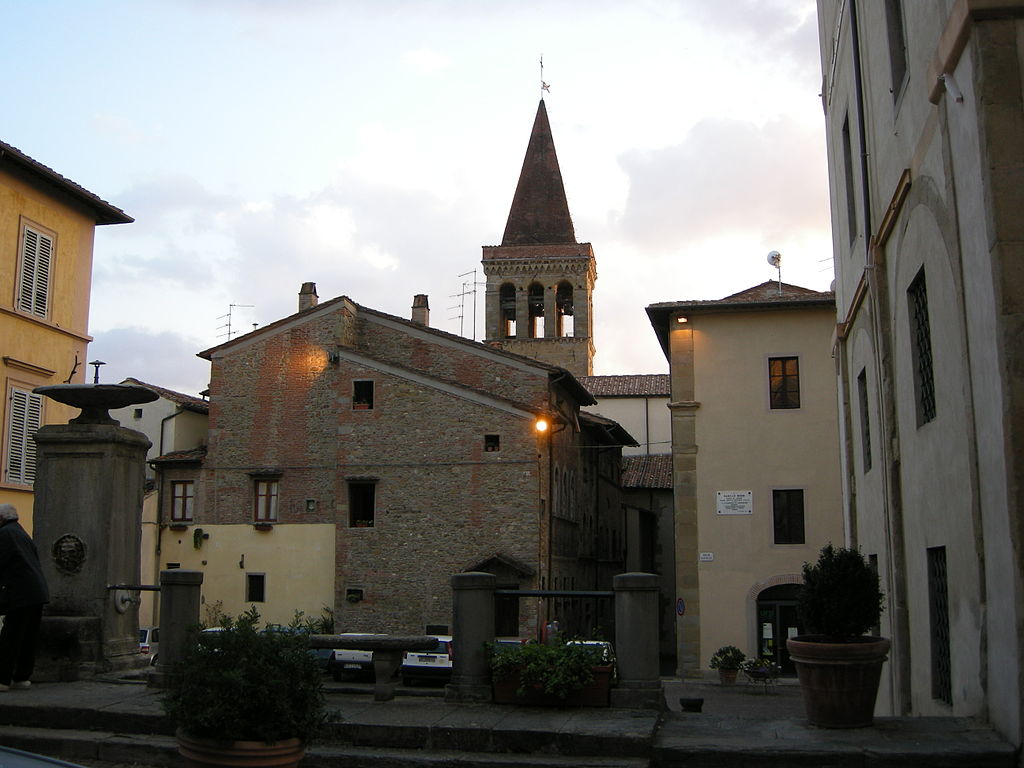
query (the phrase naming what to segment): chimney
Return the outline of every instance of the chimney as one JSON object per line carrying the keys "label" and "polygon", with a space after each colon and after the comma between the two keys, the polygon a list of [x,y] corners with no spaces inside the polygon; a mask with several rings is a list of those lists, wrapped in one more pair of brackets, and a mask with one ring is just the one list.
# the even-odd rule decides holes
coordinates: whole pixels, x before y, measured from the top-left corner
{"label": "chimney", "polygon": [[429,326],[429,311],[428,296],[424,294],[418,294],[414,296],[411,317],[412,322],[426,326]]}
{"label": "chimney", "polygon": [[316,290],[316,286],[314,282],[306,282],[302,284],[299,294],[298,310],[301,311],[314,307],[318,304],[318,298]]}

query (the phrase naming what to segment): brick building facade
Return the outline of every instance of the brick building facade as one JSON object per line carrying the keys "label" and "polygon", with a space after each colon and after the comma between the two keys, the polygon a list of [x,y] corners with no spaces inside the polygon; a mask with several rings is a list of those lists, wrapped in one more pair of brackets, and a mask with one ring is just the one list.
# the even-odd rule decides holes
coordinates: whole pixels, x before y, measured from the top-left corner
{"label": "brick building facade", "polygon": [[[203,597],[231,613],[256,602],[267,621],[287,621],[296,610],[317,615],[324,605],[333,609],[339,631],[415,632],[450,626],[450,575],[476,569],[495,573],[503,587],[582,589],[610,588],[611,576],[624,568],[625,533],[620,493],[621,445],[633,441],[615,422],[579,411],[594,400],[568,371],[360,306],[344,296],[318,304],[306,295],[298,313],[200,354],[212,362],[209,442],[194,500],[193,521],[165,535],[162,559],[209,572]],[[557,616],[565,629],[584,634],[608,618],[597,604],[545,606],[526,600],[500,605],[497,632],[535,636],[539,623]],[[551,425],[544,433],[536,429],[542,417]]]}

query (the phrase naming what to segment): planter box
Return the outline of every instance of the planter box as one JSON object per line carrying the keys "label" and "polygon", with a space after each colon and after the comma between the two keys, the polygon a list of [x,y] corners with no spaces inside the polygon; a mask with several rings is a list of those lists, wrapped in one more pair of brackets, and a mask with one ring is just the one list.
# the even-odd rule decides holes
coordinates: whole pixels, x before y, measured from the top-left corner
{"label": "planter box", "polygon": [[611,665],[594,667],[594,680],[583,688],[570,692],[564,699],[536,688],[526,690],[522,696],[516,692],[520,685],[519,675],[517,674],[493,681],[493,702],[501,704],[515,704],[531,706],[549,706],[553,707],[580,706],[609,707],[612,669]]}

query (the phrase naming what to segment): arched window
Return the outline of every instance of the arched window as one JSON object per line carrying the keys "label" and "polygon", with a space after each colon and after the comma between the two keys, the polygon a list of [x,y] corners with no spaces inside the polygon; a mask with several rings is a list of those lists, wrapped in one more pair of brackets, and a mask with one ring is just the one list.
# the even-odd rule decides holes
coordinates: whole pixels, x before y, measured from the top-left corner
{"label": "arched window", "polygon": [[569,282],[563,281],[558,284],[556,291],[556,302],[557,336],[561,338],[574,336],[574,314],[573,287]]}
{"label": "arched window", "polygon": [[501,324],[502,333],[505,338],[514,338],[516,335],[516,305],[515,286],[510,283],[506,283],[501,286],[499,293],[499,300]]}
{"label": "arched window", "polygon": [[542,285],[538,283],[532,283],[529,288],[528,293],[529,327],[529,338],[543,338],[545,334],[544,299],[544,289]]}

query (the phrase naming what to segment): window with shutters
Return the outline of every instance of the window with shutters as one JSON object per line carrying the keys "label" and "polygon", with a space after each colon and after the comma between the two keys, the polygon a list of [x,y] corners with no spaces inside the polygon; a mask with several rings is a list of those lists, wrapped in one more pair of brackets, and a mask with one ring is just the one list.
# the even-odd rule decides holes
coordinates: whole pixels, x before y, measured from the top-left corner
{"label": "window with shutters", "polygon": [[55,239],[53,235],[33,225],[22,223],[19,257],[18,293],[15,303],[19,310],[37,317],[45,318],[49,315],[51,282]]}
{"label": "window with shutters", "polygon": [[12,387],[9,391],[7,419],[7,431],[5,437],[6,460],[5,465],[4,480],[9,483],[30,485],[34,482],[36,466],[36,447],[33,435],[42,424],[42,396],[27,390]]}

